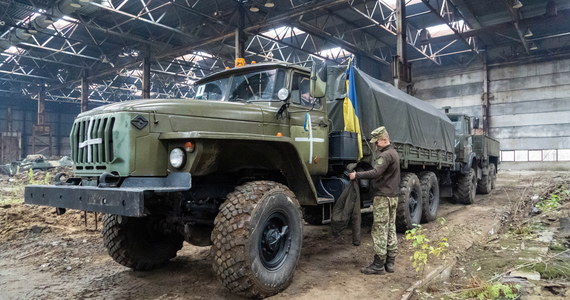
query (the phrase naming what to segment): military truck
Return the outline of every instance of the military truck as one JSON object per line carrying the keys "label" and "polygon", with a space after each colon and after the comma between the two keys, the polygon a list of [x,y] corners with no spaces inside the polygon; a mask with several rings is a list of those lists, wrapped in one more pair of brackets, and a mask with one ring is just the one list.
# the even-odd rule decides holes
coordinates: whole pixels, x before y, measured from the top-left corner
{"label": "military truck", "polygon": [[[226,287],[236,294],[252,297],[266,297],[285,289],[291,281],[302,247],[303,217],[310,223],[323,223],[329,220],[332,205],[348,182],[344,174],[347,164],[357,162],[360,169],[372,169],[374,156],[367,133],[381,125],[386,126],[401,157],[402,174],[400,203],[398,209],[398,225],[401,230],[436,217],[440,187],[460,190],[470,183],[478,163],[455,159],[455,128],[443,112],[355,69],[355,90],[360,100],[361,139],[356,133],[344,131],[342,107],[346,89],[346,68],[315,64],[312,70],[285,63],[266,63],[249,65],[220,72],[198,81],[195,99],[166,99],[131,101],[112,104],[81,113],[74,122],[70,136],[75,175],[52,186],[26,186],[25,203],[53,206],[60,215],[68,208],[104,213],[103,241],[111,257],[118,263],[136,270],[150,270],[161,266],[176,256],[184,241],[200,246],[212,245],[213,269]],[[369,181],[361,180],[362,206],[369,206],[372,199],[372,188]],[[362,144],[364,157],[359,161],[358,143]]]}
{"label": "military truck", "polygon": [[[467,177],[461,179],[467,182],[456,181],[456,189],[453,195],[455,200],[464,204],[473,204],[475,193],[484,194],[489,194],[495,186],[496,176],[500,159],[500,143],[496,140],[482,133],[474,134],[479,128],[479,119],[463,114],[455,114],[447,113],[455,128],[455,146],[456,160],[463,163],[465,168],[469,168],[469,173]],[[468,185],[467,181],[471,182]]]}

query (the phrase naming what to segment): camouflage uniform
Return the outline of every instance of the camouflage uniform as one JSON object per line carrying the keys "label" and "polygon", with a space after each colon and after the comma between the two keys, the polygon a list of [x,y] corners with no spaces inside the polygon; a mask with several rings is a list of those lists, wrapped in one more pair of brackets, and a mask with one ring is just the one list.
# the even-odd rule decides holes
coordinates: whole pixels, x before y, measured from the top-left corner
{"label": "camouflage uniform", "polygon": [[396,217],[396,212],[398,201],[398,197],[375,196],[373,203],[373,213],[374,221],[371,234],[373,239],[374,251],[378,256],[386,256],[389,252],[391,256],[395,256],[397,252],[397,240],[395,223]]}
{"label": "camouflage uniform", "polygon": [[[394,147],[390,144],[382,149],[377,150],[377,157],[374,163],[374,168],[369,171],[355,173],[357,179],[367,178],[372,179],[374,186],[374,192],[373,209],[374,221],[371,232],[374,244],[374,248],[375,254],[381,257],[389,256],[394,257],[397,251],[397,240],[395,224],[398,200],[400,176],[399,157]],[[386,133],[385,127],[380,127],[371,132],[372,137],[371,142],[375,142]]]}

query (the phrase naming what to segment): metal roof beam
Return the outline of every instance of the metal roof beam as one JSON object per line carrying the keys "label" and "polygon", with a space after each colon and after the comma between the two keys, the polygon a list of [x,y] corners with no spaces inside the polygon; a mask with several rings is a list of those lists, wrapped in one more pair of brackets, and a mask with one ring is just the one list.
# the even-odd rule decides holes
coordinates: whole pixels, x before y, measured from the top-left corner
{"label": "metal roof beam", "polygon": [[326,40],[329,40],[347,50],[353,53],[363,55],[368,57],[376,61],[386,65],[390,65],[386,58],[379,57],[371,53],[361,49],[358,45],[352,43],[335,36],[332,34],[304,22],[300,21],[295,23],[295,26],[304,31],[320,37]]}
{"label": "metal roof beam", "polygon": [[509,0],[505,0],[505,4],[513,22],[513,26],[515,27],[516,31],[521,43],[523,46],[527,55],[530,53],[529,48],[529,46],[520,27],[519,23],[520,19],[519,10],[512,7]]}
{"label": "metal roof beam", "polygon": [[[433,1],[427,0],[423,0],[423,2],[426,6],[429,9],[443,21],[453,31],[455,36],[460,40],[466,44],[472,51],[478,55],[480,54],[479,43],[480,43],[478,38],[474,36],[472,37],[464,38],[462,34],[470,29],[467,22],[462,14],[455,6],[450,0],[439,0]],[[462,25],[459,24],[460,21],[464,21]],[[435,2],[435,6],[430,3]]]}
{"label": "metal roof beam", "polygon": [[[362,17],[395,36],[397,35],[395,10],[387,6],[380,1],[375,2],[372,9],[368,8],[364,11],[355,6],[356,2],[357,1],[353,0],[349,3],[351,9]],[[413,38],[418,36],[420,31],[412,26],[408,22],[407,27],[407,43],[420,54],[426,58],[439,65],[441,63],[433,53],[431,44],[416,46],[417,39]],[[374,19],[380,15],[381,20]]]}
{"label": "metal roof beam", "polygon": [[482,28],[482,26],[475,16],[471,11],[468,6],[465,2],[464,0],[452,0],[452,1],[454,5],[459,11],[464,18],[465,22],[473,29],[477,29]]}
{"label": "metal roof beam", "polygon": [[0,70],[0,73],[25,77],[39,79],[50,81],[56,81],[55,79],[47,77],[36,75],[31,74],[21,73],[14,71],[12,71]]}

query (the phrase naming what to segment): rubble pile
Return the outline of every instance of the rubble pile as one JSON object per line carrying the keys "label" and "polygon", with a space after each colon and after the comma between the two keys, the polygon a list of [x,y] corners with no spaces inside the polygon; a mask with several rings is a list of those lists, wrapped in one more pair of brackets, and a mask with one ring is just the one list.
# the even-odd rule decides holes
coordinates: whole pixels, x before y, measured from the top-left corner
{"label": "rubble pile", "polygon": [[[4,175],[0,175],[0,242],[4,241],[8,241],[18,237],[25,237],[55,230],[62,230],[65,228],[75,230],[90,230],[95,228],[94,214],[75,210],[69,210],[63,215],[57,216],[54,208],[23,204],[23,195],[25,186],[31,184],[52,184],[57,173],[64,173],[70,176],[73,170],[71,166],[58,166],[45,171],[38,170],[18,173],[13,176]],[[101,217],[99,214],[97,222],[101,222]],[[85,218],[87,218],[87,227],[85,224]]]}

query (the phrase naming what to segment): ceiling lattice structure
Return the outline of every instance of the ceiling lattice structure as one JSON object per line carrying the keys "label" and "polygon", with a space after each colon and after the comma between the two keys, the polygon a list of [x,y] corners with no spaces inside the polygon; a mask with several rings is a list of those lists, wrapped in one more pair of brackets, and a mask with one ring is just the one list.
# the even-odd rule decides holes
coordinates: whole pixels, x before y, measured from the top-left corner
{"label": "ceiling lattice structure", "polygon": [[[243,24],[246,61],[281,61],[310,66],[314,60],[327,60],[341,64],[351,55],[364,57],[380,66],[389,66],[396,53],[396,27],[395,0],[274,0],[58,0],[0,0],[0,98],[35,98],[40,88],[45,89],[47,101],[79,103],[81,96],[81,78],[87,78],[89,85],[89,101],[103,103],[141,98],[143,57],[149,56],[151,64],[151,98],[183,98],[193,96],[192,83],[201,77],[234,65],[236,28]],[[525,5],[514,9],[512,0],[406,0],[406,8],[408,61],[416,65],[438,66],[468,65],[474,61],[505,62],[520,59],[570,54],[570,1],[521,0]]]}

